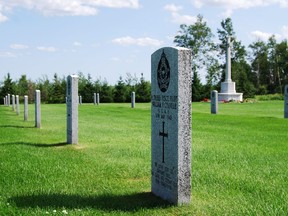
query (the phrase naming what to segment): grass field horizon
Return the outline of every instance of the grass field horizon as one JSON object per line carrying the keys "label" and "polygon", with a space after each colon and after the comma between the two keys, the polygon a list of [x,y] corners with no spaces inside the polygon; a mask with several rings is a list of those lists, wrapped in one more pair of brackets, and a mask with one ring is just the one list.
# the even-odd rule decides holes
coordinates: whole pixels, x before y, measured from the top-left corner
{"label": "grass field horizon", "polygon": [[210,103],[192,103],[192,185],[191,204],[178,207],[170,205],[151,194],[151,114],[150,103],[136,104],[135,109],[131,109],[129,104],[101,104],[97,106],[86,104],[79,106],[79,143],[75,145],[66,145],[66,104],[42,104],[42,128],[38,129],[34,127],[34,106],[29,104],[29,120],[24,122],[22,104],[20,117],[10,107],[0,106],[0,211],[0,215],[67,215],[172,215],[288,215],[288,134],[288,120],[284,118],[284,101],[267,101],[254,103],[219,103],[219,115],[210,115]]}

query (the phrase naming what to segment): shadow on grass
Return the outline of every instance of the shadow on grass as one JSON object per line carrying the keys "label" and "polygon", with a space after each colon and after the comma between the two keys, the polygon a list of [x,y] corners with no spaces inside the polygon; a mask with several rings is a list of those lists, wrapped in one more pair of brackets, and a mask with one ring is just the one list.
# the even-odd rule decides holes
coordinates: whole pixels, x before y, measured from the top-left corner
{"label": "shadow on grass", "polygon": [[12,125],[0,125],[0,128],[35,128],[35,126],[26,126]]}
{"label": "shadow on grass", "polygon": [[22,145],[36,147],[46,148],[66,146],[67,145],[72,145],[64,142],[59,143],[47,144],[39,144],[35,143],[23,142],[10,142],[8,143],[3,143],[1,144],[0,142],[0,146],[3,145],[3,146],[6,145]]}
{"label": "shadow on grass", "polygon": [[108,211],[136,211],[142,209],[166,208],[172,205],[155,196],[149,192],[144,192],[128,195],[104,195],[93,197],[85,197],[78,195],[51,194],[49,195],[46,194],[38,195],[16,196],[9,199],[8,202],[15,205],[19,208],[64,208],[68,209],[87,208],[91,208]]}

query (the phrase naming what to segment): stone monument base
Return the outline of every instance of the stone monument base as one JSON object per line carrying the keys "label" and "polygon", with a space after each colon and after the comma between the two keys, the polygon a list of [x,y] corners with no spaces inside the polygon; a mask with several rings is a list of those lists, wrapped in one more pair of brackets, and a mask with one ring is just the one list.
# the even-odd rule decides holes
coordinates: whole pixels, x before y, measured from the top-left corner
{"label": "stone monument base", "polygon": [[232,100],[237,101],[243,101],[243,93],[218,93],[218,101],[228,101]]}

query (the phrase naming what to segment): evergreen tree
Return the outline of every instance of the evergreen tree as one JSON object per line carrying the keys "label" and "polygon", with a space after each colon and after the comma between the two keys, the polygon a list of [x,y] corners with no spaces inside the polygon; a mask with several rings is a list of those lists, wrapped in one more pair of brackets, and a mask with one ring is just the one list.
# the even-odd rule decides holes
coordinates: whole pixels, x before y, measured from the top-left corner
{"label": "evergreen tree", "polygon": [[136,97],[136,101],[139,102],[150,102],[151,100],[151,83],[149,81],[145,81],[144,77],[143,76],[143,72],[141,75],[140,81],[141,82],[136,84],[136,93],[135,91]]}
{"label": "evergreen tree", "polygon": [[126,99],[127,89],[122,77],[121,75],[117,83],[114,88],[114,102],[126,102]]}

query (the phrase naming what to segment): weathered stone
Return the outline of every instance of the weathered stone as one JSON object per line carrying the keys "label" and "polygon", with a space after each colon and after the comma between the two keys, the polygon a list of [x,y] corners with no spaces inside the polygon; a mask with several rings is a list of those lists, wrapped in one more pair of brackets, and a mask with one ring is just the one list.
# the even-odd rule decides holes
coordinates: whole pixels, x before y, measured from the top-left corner
{"label": "weathered stone", "polygon": [[79,101],[78,94],[78,76],[76,75],[69,75],[67,78],[67,89],[66,93],[67,99],[67,105],[66,103],[67,109],[67,143],[70,144],[77,144],[78,142],[78,99]]}
{"label": "weathered stone", "polygon": [[40,128],[41,128],[41,94],[40,90],[36,90],[35,93],[35,127]]}
{"label": "weathered stone", "polygon": [[217,114],[218,112],[218,91],[214,90],[212,91],[211,92],[211,113],[213,114]]}
{"label": "weathered stone", "polygon": [[24,121],[28,121],[28,97],[26,94],[24,97]]}
{"label": "weathered stone", "polygon": [[186,204],[190,203],[191,189],[191,98],[191,50],[184,48],[178,48],[166,47],[158,50],[151,55],[151,94],[152,100],[151,111],[151,120],[152,130],[151,134],[152,148],[152,193],[176,205]]}

